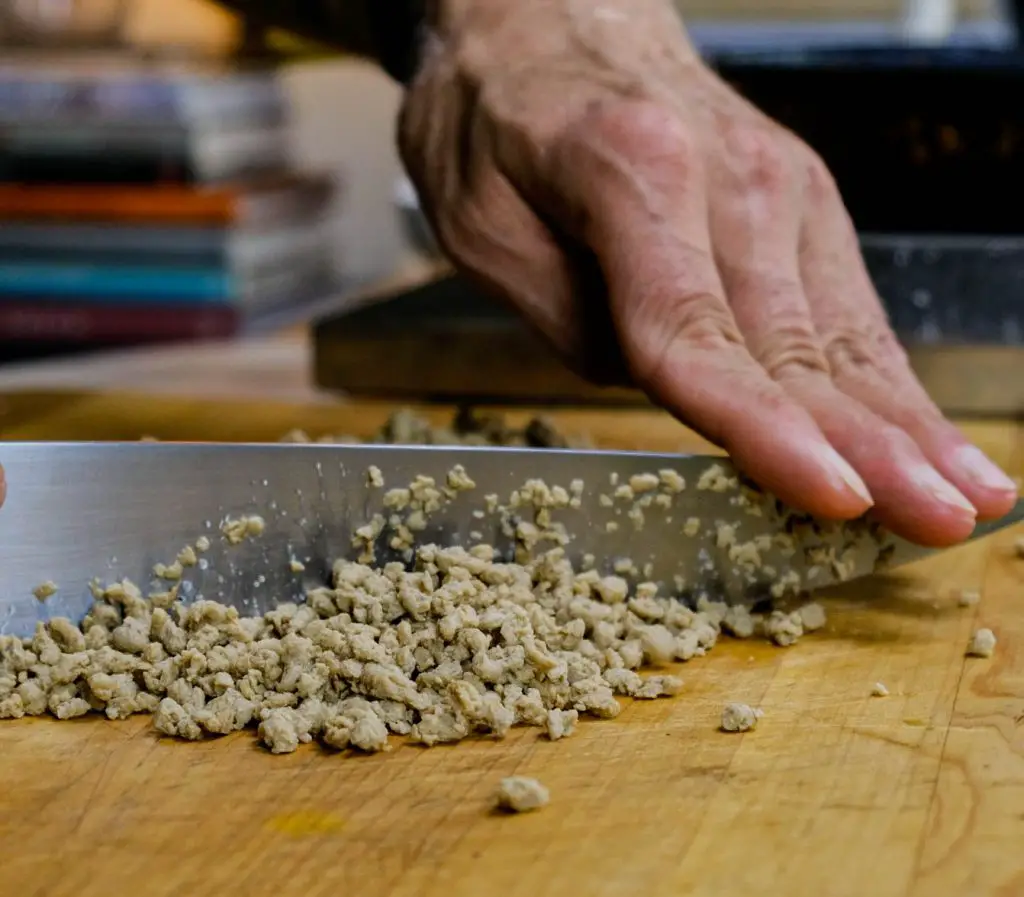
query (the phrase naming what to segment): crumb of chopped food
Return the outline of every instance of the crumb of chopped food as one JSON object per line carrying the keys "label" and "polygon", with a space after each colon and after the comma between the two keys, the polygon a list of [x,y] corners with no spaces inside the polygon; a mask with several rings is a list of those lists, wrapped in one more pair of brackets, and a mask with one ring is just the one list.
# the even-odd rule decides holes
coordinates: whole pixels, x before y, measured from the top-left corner
{"label": "crumb of chopped food", "polygon": [[875,697],[887,697],[890,693],[888,687],[883,683],[879,681],[872,686],[871,695]]}
{"label": "crumb of chopped food", "polygon": [[221,527],[221,531],[230,544],[235,545],[240,544],[248,538],[261,536],[265,530],[265,522],[263,518],[257,515],[245,515],[236,519],[229,518],[224,521]]}
{"label": "crumb of chopped food", "polygon": [[470,491],[476,487],[475,482],[471,479],[462,465],[458,464],[453,467],[448,473],[446,479],[448,488],[456,492],[465,491]]}
{"label": "crumb of chopped food", "polygon": [[739,482],[737,476],[720,463],[714,463],[703,472],[697,481],[697,490],[702,491],[726,492],[739,487]]}
{"label": "crumb of chopped food", "polygon": [[380,468],[375,465],[371,465],[367,471],[367,484],[374,488],[381,488],[385,485],[383,476]]}
{"label": "crumb of chopped food", "polygon": [[742,703],[731,702],[724,706],[721,716],[721,729],[726,732],[746,732],[755,728],[763,713],[760,709],[756,709]]}
{"label": "crumb of chopped food", "polygon": [[575,730],[579,715],[576,709],[570,710],[548,710],[546,718],[546,729],[548,737],[552,742],[571,735]]}
{"label": "crumb of chopped food", "polygon": [[977,605],[981,599],[981,594],[979,590],[973,589],[961,589],[956,594],[958,605],[961,607],[969,607]]}
{"label": "crumb of chopped food", "polygon": [[823,606],[815,601],[801,606],[798,611],[804,632],[813,632],[824,628],[827,623],[827,618],[825,610]]}
{"label": "crumb of chopped food", "polygon": [[154,564],[153,573],[157,578],[173,581],[181,579],[184,571],[182,563],[177,560],[169,565],[161,563]]}
{"label": "crumb of chopped food", "polygon": [[503,779],[498,790],[497,799],[498,808],[514,813],[519,813],[537,810],[547,805],[551,799],[548,789],[536,779],[522,776],[511,776]]}
{"label": "crumb of chopped food", "polygon": [[33,594],[36,599],[42,603],[57,593],[59,589],[56,583],[51,580],[48,580],[41,583],[33,589]]}
{"label": "crumb of chopped food", "polygon": [[993,657],[997,641],[996,637],[990,628],[980,628],[973,635],[970,641],[966,652],[968,656],[987,658]]}
{"label": "crumb of chopped food", "polygon": [[183,567],[189,567],[196,566],[198,562],[198,558],[196,548],[192,546],[185,546],[178,554],[176,558],[176,563]]}
{"label": "crumb of chopped food", "polygon": [[779,610],[775,610],[763,620],[763,624],[766,635],[777,645],[783,647],[789,647],[796,643],[804,633],[803,617],[800,611],[788,613]]}
{"label": "crumb of chopped food", "polygon": [[292,558],[289,562],[289,570],[293,573],[300,573],[304,572],[306,568],[304,563],[296,558]]}
{"label": "crumb of chopped food", "polygon": [[196,551],[200,553],[205,553],[210,549],[211,545],[210,539],[204,535],[197,538],[194,546]]}
{"label": "crumb of chopped food", "polygon": [[728,608],[721,620],[723,629],[736,638],[745,639],[752,637],[756,632],[757,619],[753,616],[748,608],[742,605],[735,605]]}

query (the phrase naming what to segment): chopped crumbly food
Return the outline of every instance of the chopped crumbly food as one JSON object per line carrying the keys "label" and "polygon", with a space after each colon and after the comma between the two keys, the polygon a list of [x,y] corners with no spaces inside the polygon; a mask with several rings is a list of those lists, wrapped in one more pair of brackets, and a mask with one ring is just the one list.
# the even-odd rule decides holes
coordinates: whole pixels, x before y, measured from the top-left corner
{"label": "chopped crumbly food", "polygon": [[292,558],[289,562],[289,568],[290,572],[298,574],[304,572],[306,568],[304,563],[296,558]]}
{"label": "chopped crumbly food", "polygon": [[284,753],[315,739],[338,750],[383,751],[394,733],[426,746],[457,741],[479,732],[501,738],[516,724],[541,727],[553,741],[570,735],[583,714],[604,720],[620,713],[619,697],[650,700],[677,695],[684,685],[674,674],[642,675],[639,669],[698,658],[714,645],[727,618],[735,629],[746,631],[738,611],[706,600],[693,609],[646,582],[632,589],[621,577],[574,569],[559,546],[520,564],[498,561],[491,547],[446,548],[426,544],[415,551],[412,565],[336,562],[331,586],[311,589],[304,604],[283,604],[261,617],[245,618],[235,609],[206,599],[184,604],[174,588],[146,596],[127,580],[95,589],[95,603],[79,627],[64,617],[38,624],[33,638],[0,637],[0,719],[51,712],[64,718],[94,710],[116,719],[136,713],[154,713],[154,726],[163,734],[191,740],[254,726],[271,752]]}
{"label": "chopped crumbly food", "polygon": [[970,641],[966,652],[968,656],[984,658],[989,658],[993,656],[997,641],[996,637],[990,628],[980,628],[973,635]]}
{"label": "chopped crumbly food", "polygon": [[740,639],[750,638],[755,634],[758,620],[745,605],[735,605],[728,608],[721,620],[722,628],[731,635]]}
{"label": "chopped crumbly food", "polygon": [[[407,444],[531,447],[542,448],[591,448],[591,440],[581,437],[571,438],[558,430],[551,421],[542,416],[533,418],[523,427],[510,426],[503,415],[465,408],[457,412],[447,426],[436,426],[410,409],[400,409],[392,414],[382,428],[366,440],[351,436],[320,435],[315,441],[321,443],[357,444],[363,442],[374,444]],[[314,441],[309,435],[299,430],[292,430],[281,439],[285,442],[306,443]]]}
{"label": "chopped crumbly food", "polygon": [[198,563],[198,556],[196,547],[190,545],[183,548],[178,554],[175,562],[183,568],[196,566]]}
{"label": "chopped crumbly food", "polygon": [[556,741],[571,735],[575,730],[579,715],[576,709],[570,710],[548,710],[546,720],[546,729],[548,737],[551,741]]}
{"label": "chopped crumbly food", "polygon": [[[648,570],[627,558],[614,559],[615,575],[603,575],[592,556],[575,567],[565,552],[571,537],[552,512],[579,507],[585,484],[576,479],[567,489],[531,479],[504,501],[497,495],[484,496],[485,513],[499,515],[502,533],[516,548],[508,558],[484,543],[455,548],[421,543],[430,515],[476,485],[466,470],[457,465],[438,481],[426,475],[384,491],[383,476],[369,470],[366,482],[381,491],[381,510],[353,535],[357,558],[334,563],[330,585],[310,589],[303,603],[284,603],[260,617],[249,617],[213,600],[181,600],[182,574],[211,544],[205,535],[156,572],[166,583],[148,596],[128,580],[94,588],[94,604],[80,625],[59,617],[38,625],[32,638],[0,637],[0,719],[50,713],[62,719],[97,711],[113,719],[149,712],[159,733],[192,741],[252,727],[272,753],[288,753],[313,740],[338,751],[385,752],[394,734],[428,747],[478,735],[501,738],[515,725],[537,726],[553,741],[570,736],[583,715],[606,720],[620,713],[619,699],[654,700],[679,694],[684,683],[664,667],[705,655],[724,631],[742,639],[760,635],[786,647],[825,623],[820,605],[757,613],[694,596],[686,601],[660,593]],[[668,507],[687,484],[670,470],[608,480],[614,490],[630,496],[637,519]],[[764,515],[765,497],[744,486],[725,463],[716,463],[698,480],[697,489],[736,492],[734,505],[746,513]],[[844,557],[819,546],[823,532],[799,516],[777,546],[782,552],[815,551],[812,561],[840,571]],[[773,540],[739,543],[735,526],[707,521],[732,561],[749,573]],[[471,444],[508,444],[509,434],[494,419],[466,413],[457,426]],[[229,546],[264,534],[264,519],[249,515],[224,519],[220,530]],[[395,415],[381,441],[443,441],[436,431],[428,437],[416,419]],[[724,710],[721,724],[728,732],[753,729],[761,712],[737,703]],[[520,434],[524,445],[555,445],[566,441],[536,420]],[[380,562],[374,553],[382,536],[402,561]],[[774,599],[799,592],[801,582],[784,577]],[[303,572],[302,561],[290,561],[291,572]],[[695,535],[702,522],[688,521]]]}
{"label": "chopped crumbly food", "polygon": [[331,747],[371,751],[386,750],[389,734],[409,735],[414,742],[429,745],[461,740],[478,731],[502,738],[515,723],[542,727],[553,740],[569,735],[581,714],[607,719],[620,713],[616,695],[648,699],[677,694],[682,684],[671,674],[645,678],[634,672],[645,663],[661,664],[702,654],[720,632],[709,616],[646,590],[632,611],[623,579],[573,570],[560,548],[545,552],[526,565],[497,562],[488,546],[443,549],[429,545],[418,548],[412,568],[395,563],[379,567],[344,561],[335,564],[332,587],[313,589],[304,605],[284,604],[260,618],[242,618],[236,609],[205,599],[186,605],[172,592],[146,597],[128,581],[98,590],[94,605],[80,627],[61,617],[38,625],[33,639],[0,638],[0,706],[7,717],[46,712],[75,698],[112,718],[153,711],[158,731],[183,738],[217,735],[254,725],[272,752],[287,752],[316,737]]}
{"label": "chopped crumbly food", "polygon": [[263,518],[257,515],[245,515],[236,519],[229,518],[225,520],[221,526],[221,532],[230,544],[237,545],[249,538],[261,536],[265,530],[265,522]]}
{"label": "chopped crumbly food", "polygon": [[536,779],[522,776],[514,776],[505,778],[501,781],[497,796],[497,804],[500,809],[513,813],[521,813],[537,810],[547,805],[550,801],[550,794],[547,788]]}
{"label": "chopped crumbly food", "polygon": [[981,599],[980,591],[973,589],[961,589],[956,594],[958,605],[961,607],[969,607],[977,605]]}
{"label": "chopped crumbly food", "polygon": [[889,696],[890,692],[887,686],[881,682],[877,682],[872,686],[871,695],[875,697],[884,697]]}
{"label": "chopped crumbly food", "polygon": [[823,629],[827,623],[827,618],[826,613],[821,604],[814,602],[803,605],[798,611],[801,621],[803,632],[814,632]]}
{"label": "chopped crumbly food", "polygon": [[184,571],[182,563],[177,560],[169,565],[161,563],[154,564],[153,573],[157,578],[174,581],[182,578]]}
{"label": "chopped crumbly food", "polygon": [[742,703],[728,703],[723,709],[721,716],[721,730],[732,733],[752,731],[764,713],[760,709],[756,709]]}
{"label": "chopped crumbly food", "polygon": [[33,589],[33,595],[39,602],[44,602],[58,592],[58,587],[56,583],[50,580],[41,583]]}
{"label": "chopped crumbly food", "polygon": [[796,643],[804,633],[803,617],[800,611],[796,611],[789,613],[779,610],[774,610],[763,622],[764,630],[768,637],[776,644],[782,647],[789,647]]}

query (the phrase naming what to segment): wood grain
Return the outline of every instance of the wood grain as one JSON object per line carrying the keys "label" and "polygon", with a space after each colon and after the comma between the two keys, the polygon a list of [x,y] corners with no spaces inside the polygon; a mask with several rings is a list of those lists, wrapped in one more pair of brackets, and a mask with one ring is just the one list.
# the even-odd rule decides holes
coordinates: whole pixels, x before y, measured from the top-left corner
{"label": "wood grain", "polygon": [[[796,897],[1012,897],[1024,893],[1024,702],[1024,564],[1012,556],[1012,531],[886,577],[828,594],[828,629],[791,649],[724,640],[708,657],[679,667],[687,687],[678,699],[629,706],[614,722],[586,722],[570,740],[553,744],[523,729],[502,742],[482,740],[430,751],[403,745],[380,757],[337,756],[309,746],[290,756],[271,757],[246,733],[192,745],[157,739],[142,718],[116,724],[94,719],[63,723],[41,720],[0,724],[0,841],[5,845],[3,894],[65,897],[202,895],[412,897],[603,895],[792,895]],[[135,438],[145,432],[170,438],[268,439],[292,426],[368,432],[388,413],[386,406],[247,406],[122,396],[81,396],[5,397],[0,433],[4,438]],[[696,448],[700,441],[655,411],[558,414],[568,428],[591,428],[605,445]],[[535,814],[509,818],[492,813],[492,796],[500,777],[515,773],[538,776],[552,791],[552,805]],[[971,436],[1016,475],[1024,472],[1024,433],[1011,423],[966,426]],[[744,700],[766,711],[757,731],[736,737],[715,731],[721,705],[728,700]],[[965,659],[966,640],[978,625],[992,626],[1000,640],[993,660]],[[980,607],[959,609],[952,591],[959,587],[983,587]],[[869,696],[876,680],[892,690],[887,699]]]}

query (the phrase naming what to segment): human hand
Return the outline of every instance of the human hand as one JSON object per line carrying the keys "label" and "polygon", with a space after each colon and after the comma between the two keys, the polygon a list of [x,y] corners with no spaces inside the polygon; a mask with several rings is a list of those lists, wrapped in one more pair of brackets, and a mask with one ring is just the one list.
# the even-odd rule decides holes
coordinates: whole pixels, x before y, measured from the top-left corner
{"label": "human hand", "polygon": [[6,498],[6,483],[4,471],[2,466],[0,466],[0,507],[1,509]]}
{"label": "human hand", "polygon": [[943,416],[912,374],[863,265],[856,234],[829,171],[805,144],[747,103],[700,63],[669,0],[523,0],[515,4],[473,0],[442,1],[419,74],[408,90],[398,128],[402,156],[441,244],[459,267],[517,308],[580,370],[599,381],[624,372],[656,401],[727,451],[743,472],[788,503],[825,518],[849,519],[869,510],[894,531],[923,544],[949,544],[968,537],[977,520],[1006,514],[1017,496],[1014,484]]}

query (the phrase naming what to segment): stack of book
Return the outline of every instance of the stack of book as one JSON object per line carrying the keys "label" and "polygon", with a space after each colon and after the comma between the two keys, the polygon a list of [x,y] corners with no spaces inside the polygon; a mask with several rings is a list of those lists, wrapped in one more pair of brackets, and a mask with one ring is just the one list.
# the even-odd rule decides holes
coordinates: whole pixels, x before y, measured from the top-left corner
{"label": "stack of book", "polygon": [[337,293],[328,216],[337,188],[331,178],[290,171],[286,159],[287,105],[275,72],[124,59],[93,59],[0,62],[0,358],[11,357],[15,346],[93,347],[185,339],[222,338],[309,318]]}

